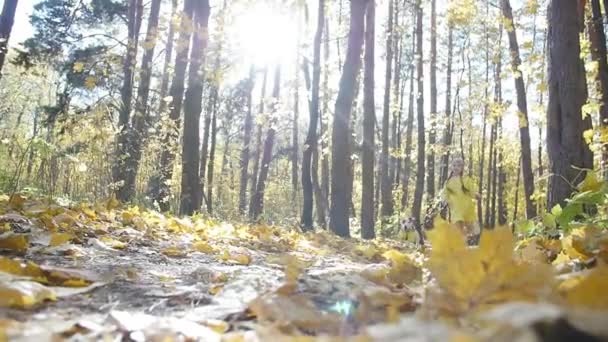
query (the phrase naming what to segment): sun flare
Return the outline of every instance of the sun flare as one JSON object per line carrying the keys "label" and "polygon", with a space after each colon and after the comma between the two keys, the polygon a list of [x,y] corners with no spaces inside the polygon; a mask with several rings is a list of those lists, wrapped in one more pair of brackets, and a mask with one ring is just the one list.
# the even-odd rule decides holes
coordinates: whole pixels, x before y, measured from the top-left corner
{"label": "sun flare", "polygon": [[297,36],[297,23],[292,12],[286,9],[268,6],[269,5],[259,4],[235,18],[235,34],[244,58],[251,61],[257,65],[264,65],[280,63],[284,64],[293,56],[296,45],[295,37]]}

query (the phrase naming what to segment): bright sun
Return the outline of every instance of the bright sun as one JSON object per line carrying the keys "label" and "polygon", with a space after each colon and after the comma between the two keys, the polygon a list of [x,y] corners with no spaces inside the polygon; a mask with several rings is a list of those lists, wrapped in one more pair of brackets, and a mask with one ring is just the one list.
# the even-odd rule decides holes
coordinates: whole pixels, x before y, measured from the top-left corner
{"label": "bright sun", "polygon": [[235,28],[240,47],[246,60],[248,60],[257,65],[266,65],[279,63],[284,64],[290,62],[294,55],[296,46],[297,24],[294,16],[290,11],[270,6],[263,3],[255,6],[235,18]]}

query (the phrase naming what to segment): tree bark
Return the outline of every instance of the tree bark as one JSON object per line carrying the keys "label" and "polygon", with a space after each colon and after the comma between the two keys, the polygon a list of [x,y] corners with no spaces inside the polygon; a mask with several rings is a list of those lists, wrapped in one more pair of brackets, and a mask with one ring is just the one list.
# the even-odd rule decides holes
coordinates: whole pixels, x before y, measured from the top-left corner
{"label": "tree bark", "polygon": [[170,209],[170,204],[168,200],[170,193],[170,188],[169,183],[172,179],[175,156],[175,150],[178,145],[181,109],[183,101],[185,77],[188,61],[192,31],[192,21],[194,4],[192,0],[185,0],[180,25],[180,34],[176,49],[175,68],[169,92],[171,99],[169,117],[173,127],[169,127],[161,145],[160,170],[158,184],[159,190],[154,199],[159,205],[160,211],[166,211]]}
{"label": "tree bark", "polygon": [[199,176],[199,164],[200,160],[199,151],[199,131],[200,117],[202,106],[203,80],[201,76],[201,68],[203,64],[204,56],[204,52],[207,42],[207,31],[210,9],[208,0],[203,0],[195,4],[194,11],[195,15],[194,20],[195,29],[194,30],[190,60],[188,80],[188,88],[185,95],[184,104],[184,124],[182,154],[182,170],[180,212],[183,215],[192,215],[195,211],[200,209],[201,197],[201,182]]}
{"label": "tree bark", "polygon": [[145,50],[142,61],[139,78],[139,83],[135,105],[135,109],[131,124],[127,129],[125,142],[128,145],[124,149],[127,155],[123,163],[123,177],[124,184],[122,188],[125,200],[132,198],[136,191],[136,179],[139,167],[143,145],[147,135],[149,120],[149,115],[148,102],[150,90],[150,83],[152,75],[152,64],[157,38],[158,24],[161,0],[152,0],[146,36],[144,44]]}
{"label": "tree bark", "polygon": [[[257,182],[258,178],[260,161],[260,157],[262,152],[262,143],[263,125],[260,123],[257,124],[256,139],[256,148],[254,156],[254,161],[252,173],[251,178],[250,203],[249,208],[249,215],[252,219],[254,215],[254,196],[256,192],[257,188]],[[262,85],[261,96],[259,106],[258,116],[263,115],[265,110],[265,97],[267,82],[268,70],[265,66],[264,71]]]}
{"label": "tree bark", "polygon": [[239,213],[244,216],[247,206],[247,195],[248,173],[250,157],[250,152],[251,138],[253,127],[253,92],[255,84],[255,68],[252,64],[250,68],[250,74],[248,82],[247,109],[243,130],[243,147],[240,158],[240,177],[239,200]]}
{"label": "tree bark", "polygon": [[5,59],[8,52],[8,45],[12,29],[13,28],[16,10],[18,4],[18,0],[5,0],[2,11],[0,15],[0,79],[2,76],[2,71]]}
{"label": "tree bark", "polygon": [[449,167],[450,152],[453,130],[451,115],[451,90],[453,50],[453,26],[448,23],[448,53],[446,77],[446,94],[445,119],[445,126],[442,140],[442,144],[444,149],[440,163],[440,180],[439,183],[441,188],[447,180]]}
{"label": "tree bark", "polygon": [[393,17],[394,13],[393,6],[393,0],[388,0],[388,25],[386,39],[386,60],[384,98],[384,104],[382,126],[382,149],[380,170],[381,172],[381,215],[384,223],[393,213],[392,182],[389,172],[389,150],[390,128],[389,124],[391,109],[391,104],[390,99],[392,75],[393,49]]}
{"label": "tree bark", "polygon": [[121,106],[119,112],[119,117],[118,126],[120,130],[117,136],[116,152],[115,157],[116,159],[113,168],[113,179],[116,184],[116,198],[125,202],[130,200],[134,193],[133,184],[129,184],[127,179],[128,175],[127,165],[126,161],[129,157],[128,153],[130,147],[129,131],[130,119],[132,108],[133,89],[135,65],[137,61],[138,39],[140,28],[143,9],[142,0],[129,0],[127,21],[128,35],[128,41],[126,55],[123,61],[123,73],[124,77],[121,92]]}
{"label": "tree bark", "polygon": [[169,87],[170,66],[173,54],[175,30],[173,22],[177,12],[178,0],[172,0],[172,6],[171,17],[167,39],[165,47],[165,56],[160,88],[159,94],[160,100],[158,115],[162,115],[167,109],[167,101],[166,99]]}
{"label": "tree bark", "polygon": [[517,102],[520,118],[520,136],[522,159],[522,168],[524,184],[526,208],[526,215],[529,220],[536,216],[536,205],[532,198],[534,191],[534,175],[532,169],[532,160],[528,116],[527,101],[524,80],[520,70],[521,61],[511,6],[509,0],[501,0],[501,4],[503,15],[509,23],[507,30],[511,55],[512,68],[515,73],[515,85],[517,96]]}
{"label": "tree bark", "polygon": [[323,34],[325,19],[325,0],[319,0],[318,4],[317,27],[313,44],[313,73],[312,77],[309,126],[303,153],[302,166],[302,184],[303,196],[302,225],[304,230],[312,230],[313,226],[313,204],[314,206],[312,172],[317,172],[312,170],[312,157],[318,147],[317,129],[318,125],[320,89],[321,59],[321,42]]}
{"label": "tree bark", "polygon": [[435,195],[435,151],[434,151],[436,140],[436,127],[437,105],[437,59],[436,6],[436,0],[431,0],[431,33],[430,68],[430,116],[429,139],[429,144],[427,160],[427,189],[428,201],[433,202]]}
{"label": "tree bark", "polygon": [[349,208],[352,197],[350,182],[351,178],[350,123],[356,85],[361,63],[361,55],[364,38],[364,24],[365,10],[369,0],[350,0],[350,24],[347,53],[342,72],[334,116],[334,122],[332,132],[332,152],[331,187],[330,229],[339,236],[350,237],[349,216]]}
{"label": "tree bark", "polygon": [[281,67],[277,64],[275,71],[272,97],[274,101],[272,105],[270,122],[265,140],[259,176],[256,190],[252,198],[252,220],[257,223],[263,211],[264,201],[264,196],[270,163],[272,159],[272,154],[276,132],[275,127],[277,122],[276,113],[278,109],[278,104],[280,97]]}
{"label": "tree bark", "polygon": [[[591,55],[593,60],[598,63],[598,80],[599,91],[601,95],[600,110],[600,126],[605,130],[608,126],[608,69],[606,39],[601,8],[599,0],[591,0],[592,15],[588,27],[589,38],[591,45]],[[608,145],[604,144],[601,150],[601,162],[600,166],[603,175],[603,179],[608,180]]]}
{"label": "tree bark", "polygon": [[412,211],[412,215],[418,225],[421,223],[421,208],[424,189],[425,167],[425,139],[424,116],[424,100],[423,59],[423,12],[421,0],[417,0],[416,4],[417,8],[417,30],[416,34],[417,40],[417,81],[418,85],[417,104],[417,134],[418,132],[417,160],[416,183]]}
{"label": "tree bark", "polygon": [[582,118],[581,108],[586,101],[587,93],[584,67],[580,55],[579,33],[583,24],[578,15],[576,2],[569,0],[552,0],[549,5],[548,12],[548,86],[549,94],[547,114],[547,145],[549,160],[549,168],[552,176],[549,181],[547,201],[549,209],[558,204],[563,206],[566,200],[575,189],[571,186],[582,180],[582,173],[572,167],[585,168],[593,168],[593,156],[583,137],[583,132],[591,127],[591,120],[589,116]]}
{"label": "tree bark", "polygon": [[[409,181],[411,177],[412,161],[412,150],[414,111],[414,74],[415,68],[414,64],[415,60],[414,57],[410,66],[409,79],[410,83],[409,92],[408,115],[406,121],[406,132],[404,152],[404,165],[402,185],[402,189],[401,208],[403,209],[407,206],[409,197]],[[415,56],[416,46],[416,38],[417,26],[415,23],[412,27],[412,33],[411,56]],[[417,11],[414,11],[413,19],[414,23],[417,21]]]}
{"label": "tree bark", "polygon": [[211,121],[210,134],[210,141],[209,156],[207,170],[207,193],[206,197],[207,211],[211,216],[213,213],[213,193],[214,173],[215,157],[217,137],[217,123],[218,107],[217,102],[213,108]]}
{"label": "tree bark", "polygon": [[371,1],[368,5],[365,22],[365,44],[364,67],[364,94],[363,105],[364,109],[363,126],[362,159],[361,158],[362,174],[362,190],[361,213],[361,235],[363,239],[372,239],[375,237],[374,222],[374,176],[375,152],[375,141],[374,137],[375,129],[375,111],[374,90],[375,86],[374,79],[375,37],[375,1]]}

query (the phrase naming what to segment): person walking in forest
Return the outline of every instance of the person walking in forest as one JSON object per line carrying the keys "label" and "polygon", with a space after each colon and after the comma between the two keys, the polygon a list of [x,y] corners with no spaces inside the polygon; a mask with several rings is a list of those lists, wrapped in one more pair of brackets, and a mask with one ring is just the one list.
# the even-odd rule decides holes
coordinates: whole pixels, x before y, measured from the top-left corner
{"label": "person walking in forest", "polygon": [[463,174],[464,162],[462,158],[454,158],[450,165],[450,173],[448,178],[445,183],[442,193],[442,197],[447,203],[449,210],[449,222],[457,225],[467,238],[471,238],[475,236],[479,233],[479,227],[477,223],[476,208],[476,201],[480,198],[476,190],[473,180],[469,177]]}

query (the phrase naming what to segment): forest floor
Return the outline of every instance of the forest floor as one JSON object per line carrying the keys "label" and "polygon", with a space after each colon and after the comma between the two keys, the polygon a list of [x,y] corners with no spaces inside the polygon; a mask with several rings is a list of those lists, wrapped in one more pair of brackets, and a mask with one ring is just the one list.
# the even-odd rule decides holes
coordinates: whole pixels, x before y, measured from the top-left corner
{"label": "forest floor", "polygon": [[557,241],[540,237],[516,241],[508,227],[483,232],[479,247],[467,247],[458,230],[441,221],[429,234],[430,246],[417,246],[406,241],[342,239],[324,231],[305,234],[277,227],[241,225],[211,221],[202,217],[176,218],[135,207],[121,208],[113,201],[95,204],[62,205],[18,196],[0,196],[0,340],[22,341],[93,340],[126,341],[172,341],[189,340],[216,341],[527,341],[608,340],[608,232],[590,227],[581,228]]}

